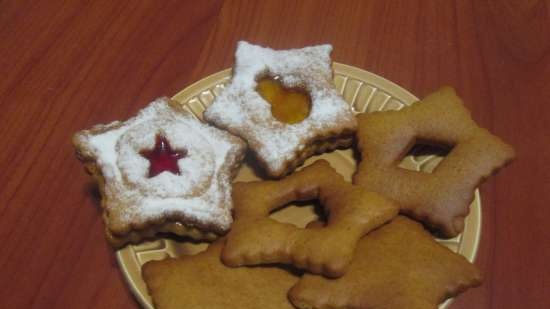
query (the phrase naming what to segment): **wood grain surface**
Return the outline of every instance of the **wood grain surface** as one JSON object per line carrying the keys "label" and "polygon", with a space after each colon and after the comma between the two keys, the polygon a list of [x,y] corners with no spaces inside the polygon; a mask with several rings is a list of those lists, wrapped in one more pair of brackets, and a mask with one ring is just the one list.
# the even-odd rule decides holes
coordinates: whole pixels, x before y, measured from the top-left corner
{"label": "wood grain surface", "polygon": [[483,233],[477,263],[485,274],[485,285],[461,295],[451,307],[455,309],[505,308],[550,308],[550,110],[550,1],[246,1],[46,1],[0,0],[0,239],[3,243],[0,258],[0,308],[138,308],[117,267],[113,251],[104,240],[103,225],[98,208],[97,189],[74,156],[70,141],[72,133],[95,124],[126,118],[158,96],[171,95],[198,79],[231,66],[236,42],[243,39],[277,48],[299,47],[319,43],[334,44],[333,60],[368,70],[395,82],[420,97],[443,84],[453,85],[464,99],[477,121],[515,146],[519,157],[512,165],[483,185]]}

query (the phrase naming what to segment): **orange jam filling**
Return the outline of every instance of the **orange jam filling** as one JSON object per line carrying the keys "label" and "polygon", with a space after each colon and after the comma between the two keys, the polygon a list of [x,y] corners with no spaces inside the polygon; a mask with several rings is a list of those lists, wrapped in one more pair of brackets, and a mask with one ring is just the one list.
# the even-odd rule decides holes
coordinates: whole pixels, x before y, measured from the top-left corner
{"label": "orange jam filling", "polygon": [[278,79],[267,76],[260,79],[256,89],[263,99],[270,103],[273,116],[279,121],[290,124],[295,124],[301,122],[309,115],[311,107],[311,100],[309,94],[304,90],[300,88],[285,88]]}

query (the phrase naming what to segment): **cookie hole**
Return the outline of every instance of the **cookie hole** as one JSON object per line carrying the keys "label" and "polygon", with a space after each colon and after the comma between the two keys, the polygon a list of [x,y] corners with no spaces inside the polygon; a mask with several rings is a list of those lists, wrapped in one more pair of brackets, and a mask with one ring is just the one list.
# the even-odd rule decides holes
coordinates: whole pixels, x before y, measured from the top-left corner
{"label": "cookie hole", "polygon": [[284,123],[291,124],[300,123],[309,116],[311,108],[311,98],[308,92],[302,87],[287,87],[282,84],[279,77],[266,74],[257,79],[257,85],[256,90],[264,100],[268,102],[271,106],[271,112],[275,119]]}
{"label": "cookie hole", "polygon": [[292,202],[270,212],[270,218],[281,223],[288,223],[300,228],[305,228],[308,223],[319,220],[325,221],[326,217],[323,211],[323,208],[319,201],[315,199],[316,200],[300,201]]}
{"label": "cookie hole", "polygon": [[207,242],[198,240],[185,236],[179,236],[172,233],[158,233],[155,237],[162,239],[166,245],[165,251],[172,257],[187,256],[195,255],[206,250],[210,244]]}
{"label": "cookie hole", "polygon": [[150,178],[154,177],[163,172],[167,171],[176,175],[180,175],[180,170],[178,164],[178,160],[187,156],[187,149],[172,149],[172,148],[167,138],[163,135],[157,134],[155,140],[155,146],[151,149],[146,149],[139,151],[140,155],[149,160],[149,168],[148,177]]}
{"label": "cookie hole", "polygon": [[422,141],[414,144],[407,153],[405,157],[398,166],[405,169],[428,173],[431,173],[452,150],[453,146],[442,144],[435,144]]}

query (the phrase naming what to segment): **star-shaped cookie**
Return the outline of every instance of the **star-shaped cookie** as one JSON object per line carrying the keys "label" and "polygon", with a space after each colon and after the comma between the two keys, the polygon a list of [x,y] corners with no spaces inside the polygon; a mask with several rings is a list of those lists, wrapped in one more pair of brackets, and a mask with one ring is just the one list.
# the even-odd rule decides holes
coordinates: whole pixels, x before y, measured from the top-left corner
{"label": "star-shaped cookie", "polygon": [[[250,148],[267,175],[273,177],[280,177],[290,172],[307,158],[315,153],[323,152],[339,147],[351,145],[352,136],[356,128],[356,121],[349,104],[345,102],[333,86],[330,53],[332,48],[329,44],[289,50],[275,50],[254,45],[242,41],[238,44],[231,82],[206,110],[204,114],[205,120],[246,140]],[[290,124],[277,120],[276,115],[288,115],[286,111],[279,110],[282,104],[268,101],[274,98],[286,97],[282,101],[291,101],[289,113],[296,113],[301,115],[289,115]],[[301,102],[300,93],[292,90],[300,89],[311,99],[309,115],[302,120],[303,109],[292,106],[292,102]],[[275,84],[279,84],[288,89],[284,95],[280,95],[280,87]],[[266,77],[274,78],[275,81],[264,83],[259,82]],[[263,88],[272,89],[261,95]]]}
{"label": "star-shaped cookie", "polygon": [[[325,160],[320,160],[278,181],[263,181],[234,184],[233,194],[235,222],[227,236],[227,242],[222,254],[222,260],[226,265],[233,266],[251,265],[271,263],[287,263],[314,273],[321,273],[327,276],[336,277],[343,275],[352,257],[357,243],[361,237],[397,215],[398,206],[379,195],[347,182]],[[278,222],[269,217],[270,212],[280,208],[294,201],[312,200],[318,199],[328,217],[326,226],[320,230],[301,229],[291,224]]]}
{"label": "star-shaped cookie", "polygon": [[323,309],[344,308],[367,309],[435,309],[445,300],[481,283],[481,275],[477,268],[460,255],[437,243],[429,232],[425,231],[422,225],[405,217],[398,217],[390,223],[370,233],[360,241],[347,273],[339,279],[328,279],[321,276],[305,274],[289,292],[289,298],[296,307],[306,309]]}
{"label": "star-shaped cookie", "polygon": [[244,155],[245,145],[240,139],[216,128],[200,122],[182,109],[176,102],[162,98],[153,102],[132,118],[123,122],[118,121],[105,125],[98,125],[89,130],[78,132],[73,139],[78,157],[98,182],[102,196],[102,207],[108,240],[116,247],[132,242],[137,242],[158,232],[170,232],[199,239],[212,239],[228,229],[232,221],[231,181]]}
{"label": "star-shaped cookie", "polygon": [[287,293],[290,287],[297,282],[298,277],[285,270],[275,267],[261,267],[263,266],[233,268],[227,267],[221,263],[219,258],[223,244],[223,240],[219,240],[209,246],[207,250],[194,256],[182,257],[175,259],[170,258],[165,260],[148,262],[142,267],[142,274],[154,303],[156,309],[174,309],[178,308],[195,309],[226,309],[230,308],[249,309],[290,309],[294,308],[288,300]]}

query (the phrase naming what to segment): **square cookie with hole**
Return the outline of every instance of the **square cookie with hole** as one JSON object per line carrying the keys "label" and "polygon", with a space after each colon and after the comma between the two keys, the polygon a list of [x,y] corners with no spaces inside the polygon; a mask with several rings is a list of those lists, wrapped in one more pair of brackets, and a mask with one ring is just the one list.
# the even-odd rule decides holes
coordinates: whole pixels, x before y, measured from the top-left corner
{"label": "square cookie with hole", "polygon": [[[474,120],[453,88],[446,86],[428,95],[421,100],[398,111],[377,112],[358,116],[357,144],[361,159],[353,179],[354,183],[392,199],[400,204],[402,213],[422,222],[439,236],[447,238],[455,237],[463,231],[465,226],[465,219],[469,212],[469,205],[473,201],[475,189],[486,179],[511,162],[515,156],[514,149],[499,138],[477,124]],[[452,149],[430,174],[401,168],[399,164],[415,144],[438,145]]]}
{"label": "square cookie with hole", "polygon": [[279,178],[291,172],[313,154],[329,151],[337,148],[350,146],[357,124],[350,105],[339,95],[332,82],[333,74],[330,55],[333,46],[323,45],[287,50],[274,50],[240,41],[237,47],[232,79],[223,91],[205,111],[204,116],[206,121],[220,128],[225,129],[247,141],[249,147],[266,175],[273,178]]}
{"label": "square cookie with hole", "polygon": [[[234,221],[221,256],[222,261],[226,266],[236,267],[247,265],[278,264],[291,264],[297,268],[306,270],[311,273],[322,274],[327,277],[336,278],[344,275],[350,263],[357,244],[362,237],[394,218],[398,212],[398,205],[378,194],[371,192],[360,186],[349,184],[326,160],[317,160],[312,164],[280,180],[245,182],[237,182],[233,184]],[[322,216],[327,218],[323,228],[309,229],[299,228],[291,224],[280,222],[268,216],[271,212],[285,207],[292,202],[313,200],[318,199],[322,207]]]}
{"label": "square cookie with hole", "polygon": [[72,138],[78,157],[98,183],[102,198],[101,203],[108,241],[115,247],[120,247],[130,242],[136,243],[159,232],[168,232],[197,239],[211,240],[228,230],[232,220],[231,182],[245,154],[245,143],[239,138],[201,122],[183,110],[177,102],[161,97],[150,104],[134,117],[122,122],[116,121],[106,125],[97,125],[90,129],[79,132]]}

